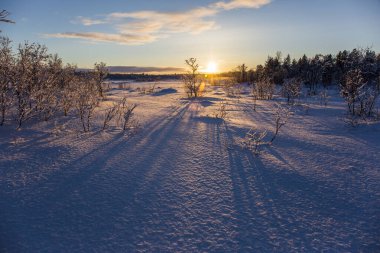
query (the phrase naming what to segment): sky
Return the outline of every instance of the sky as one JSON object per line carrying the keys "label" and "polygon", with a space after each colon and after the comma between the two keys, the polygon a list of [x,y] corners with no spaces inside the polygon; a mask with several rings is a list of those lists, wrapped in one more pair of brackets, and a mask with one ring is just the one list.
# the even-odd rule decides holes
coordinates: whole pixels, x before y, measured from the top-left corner
{"label": "sky", "polygon": [[263,64],[268,56],[280,51],[284,55],[289,54],[293,57],[298,58],[305,54],[310,56],[319,53],[325,54],[329,53],[336,54],[339,50],[350,49],[357,47],[372,47],[376,52],[380,52],[380,0],[165,0],[132,0],[116,1],[93,0],[89,1],[69,0],[1,0],[0,9],[4,9],[11,13],[9,18],[17,23],[13,24],[0,23],[0,30],[14,42],[15,47],[24,41],[35,42],[46,45],[51,53],[57,53],[67,63],[73,63],[82,68],[91,68],[95,62],[104,62],[109,66],[132,66],[153,68],[158,71],[161,67],[164,71],[185,67],[184,60],[193,57],[197,59],[203,69],[211,62],[215,62],[219,71],[227,71],[242,63],[252,68],[259,64]]}

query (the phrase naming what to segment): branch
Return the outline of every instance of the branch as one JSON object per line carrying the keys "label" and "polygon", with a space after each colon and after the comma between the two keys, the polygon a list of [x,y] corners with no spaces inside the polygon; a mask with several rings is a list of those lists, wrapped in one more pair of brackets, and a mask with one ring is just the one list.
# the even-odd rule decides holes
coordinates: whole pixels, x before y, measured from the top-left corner
{"label": "branch", "polygon": [[9,11],[4,10],[0,11],[0,22],[11,23],[15,23],[15,22],[9,19],[7,19],[7,16],[11,13],[7,12]]}

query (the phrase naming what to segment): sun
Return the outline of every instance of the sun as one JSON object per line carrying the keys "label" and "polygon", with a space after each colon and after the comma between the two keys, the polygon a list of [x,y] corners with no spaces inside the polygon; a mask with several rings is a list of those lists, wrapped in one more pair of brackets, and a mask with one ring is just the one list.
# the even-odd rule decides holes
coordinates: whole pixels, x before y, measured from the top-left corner
{"label": "sun", "polygon": [[216,73],[217,71],[217,64],[214,62],[209,62],[207,66],[207,68],[205,72],[210,73]]}

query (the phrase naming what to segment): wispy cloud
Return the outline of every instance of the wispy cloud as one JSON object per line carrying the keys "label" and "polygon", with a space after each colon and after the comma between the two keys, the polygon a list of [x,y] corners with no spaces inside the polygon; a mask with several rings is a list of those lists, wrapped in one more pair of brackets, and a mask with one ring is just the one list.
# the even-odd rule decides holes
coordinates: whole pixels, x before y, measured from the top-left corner
{"label": "wispy cloud", "polygon": [[80,16],[72,23],[79,23],[85,26],[94,26],[102,24],[107,24],[118,33],[84,32],[80,33],[70,32],[50,34],[46,34],[46,37],[80,39],[95,42],[109,42],[128,45],[139,45],[149,43],[161,38],[167,37],[171,34],[176,33],[187,33],[196,34],[219,28],[217,24],[212,17],[223,11],[227,11],[235,9],[246,8],[259,8],[271,2],[271,0],[230,0],[216,2],[204,7],[195,8],[187,11],[179,12],[138,11],[136,12],[116,12],[108,14],[101,19],[93,19]]}
{"label": "wispy cloud", "polygon": [[147,34],[118,34],[100,33],[96,32],[80,33],[75,33],[65,32],[67,33],[45,34],[45,37],[63,38],[80,39],[87,40],[91,42],[112,42],[120,44],[133,45],[140,45],[146,43],[155,41],[157,37]]}
{"label": "wispy cloud", "polygon": [[85,26],[90,26],[94,25],[103,24],[107,23],[107,21],[98,19],[97,21],[97,19],[93,19],[80,16],[79,15],[76,19],[71,22],[75,24],[79,23]]}
{"label": "wispy cloud", "polygon": [[221,8],[225,10],[229,10],[243,8],[259,8],[270,3],[272,1],[270,0],[231,0],[233,1],[223,2],[225,1],[218,2],[212,5],[213,6],[217,8]]}

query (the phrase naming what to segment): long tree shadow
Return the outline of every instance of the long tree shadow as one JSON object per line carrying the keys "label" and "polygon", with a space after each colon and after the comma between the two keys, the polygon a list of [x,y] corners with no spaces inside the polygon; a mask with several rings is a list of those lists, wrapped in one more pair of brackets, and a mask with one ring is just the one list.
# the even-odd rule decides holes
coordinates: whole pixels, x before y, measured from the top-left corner
{"label": "long tree shadow", "polygon": [[[375,238],[378,225],[372,224],[366,216],[366,211],[351,200],[351,196],[316,177],[307,177],[300,174],[289,163],[285,164],[286,169],[276,167],[261,156],[255,156],[251,152],[234,147],[229,149],[228,154],[230,162],[231,178],[233,182],[233,188],[239,231],[240,251],[250,249],[276,251],[319,251],[323,249],[350,251],[367,250],[377,250],[379,246]],[[229,139],[233,139],[232,133],[226,124],[226,134]],[[367,235],[358,239],[357,234]],[[373,216],[373,212],[367,214]]]}
{"label": "long tree shadow", "polygon": [[[76,160],[64,165],[46,181],[31,189],[25,198],[21,200],[14,196],[10,200],[14,213],[12,218],[4,222],[4,226],[9,232],[13,226],[19,235],[13,243],[17,244],[17,239],[27,245],[48,244],[47,247],[54,247],[54,241],[48,242],[49,231],[53,231],[57,234],[65,233],[64,228],[70,228],[82,235],[81,239],[87,243],[94,242],[94,237],[88,238],[93,229],[98,229],[100,234],[109,233],[114,230],[116,214],[129,206],[128,216],[136,217],[125,223],[137,228],[138,222],[142,222],[145,208],[154,203],[146,203],[142,204],[135,201],[135,196],[141,188],[143,181],[150,180],[157,188],[168,172],[169,167],[166,161],[160,162],[160,166],[156,166],[157,161],[177,128],[182,121],[182,117],[190,104],[187,104],[168,117],[154,121],[139,134],[129,140],[125,140],[121,135],[117,135],[110,141],[97,149],[92,150]],[[33,227],[46,228],[38,236],[29,234]],[[152,189],[145,189],[146,195],[142,195],[153,200]],[[103,217],[97,220],[101,224],[91,224],[91,218],[95,217]],[[133,230],[124,232],[129,238],[133,238]],[[81,226],[77,224],[79,219],[83,223],[88,222],[87,226]],[[89,232],[84,233],[77,229]],[[64,211],[70,209],[69,213]],[[131,205],[135,205],[132,209]]]}

